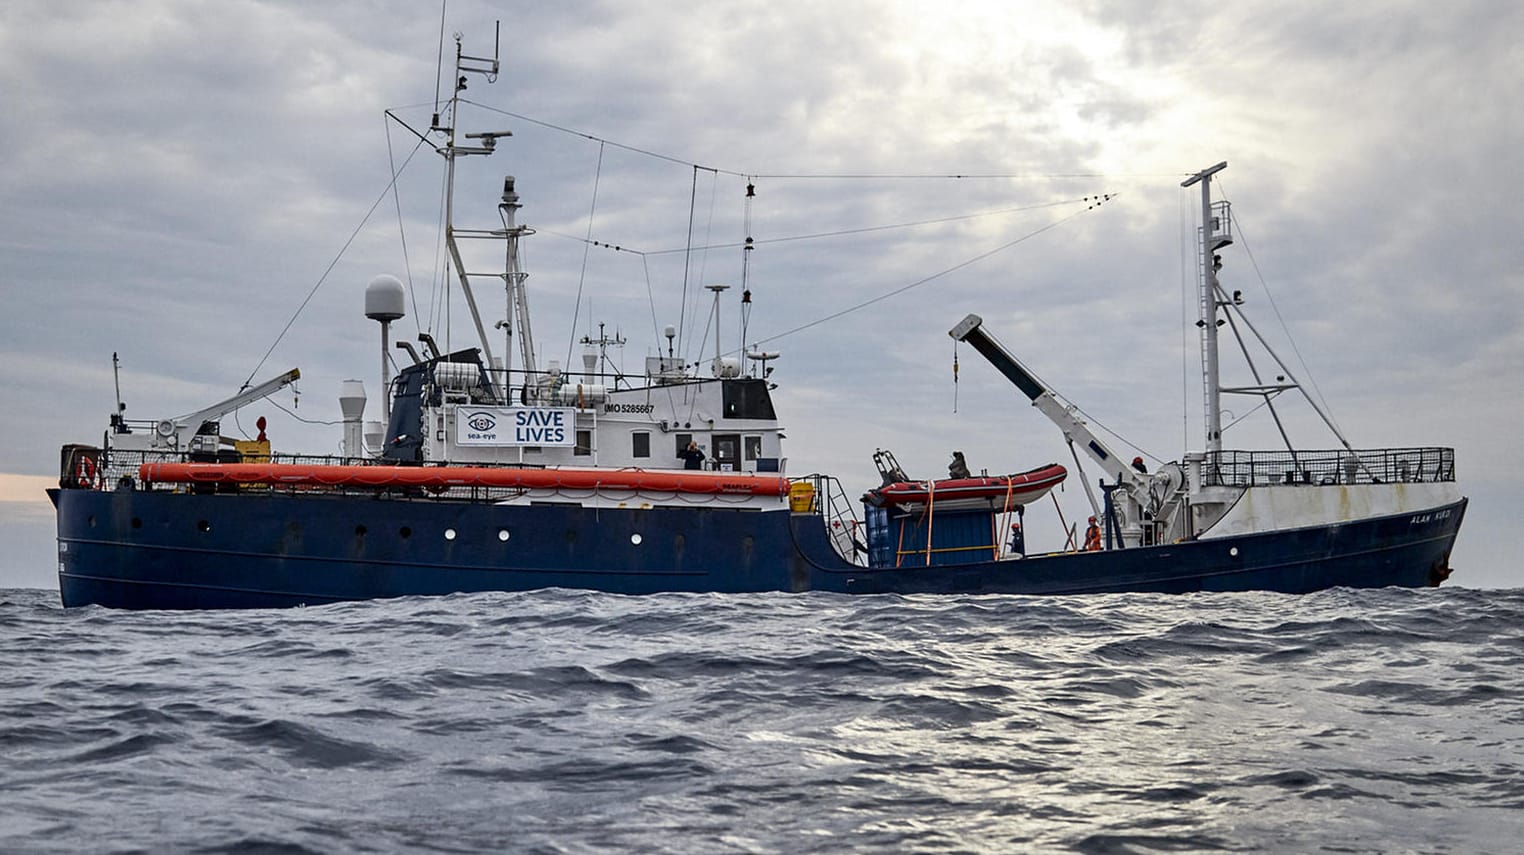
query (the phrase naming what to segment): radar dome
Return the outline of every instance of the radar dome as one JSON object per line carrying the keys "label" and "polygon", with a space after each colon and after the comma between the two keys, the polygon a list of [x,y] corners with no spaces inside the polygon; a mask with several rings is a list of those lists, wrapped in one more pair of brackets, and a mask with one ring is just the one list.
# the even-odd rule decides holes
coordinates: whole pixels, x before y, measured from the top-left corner
{"label": "radar dome", "polygon": [[367,286],[365,294],[365,315],[372,320],[387,322],[397,320],[405,316],[405,290],[403,284],[397,277],[384,274],[373,278]]}

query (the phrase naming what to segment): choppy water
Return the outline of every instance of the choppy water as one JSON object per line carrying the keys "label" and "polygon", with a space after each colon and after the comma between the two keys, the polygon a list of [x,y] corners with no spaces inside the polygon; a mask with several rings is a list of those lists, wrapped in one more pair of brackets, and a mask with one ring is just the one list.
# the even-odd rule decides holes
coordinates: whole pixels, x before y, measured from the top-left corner
{"label": "choppy water", "polygon": [[870,597],[799,595],[629,597],[562,591],[414,599],[270,612],[140,613],[58,609],[53,591],[0,590],[0,851],[403,851],[661,852],[1032,851],[1519,852],[1524,833],[1524,591],[1445,590],[1333,591],[1310,596]]}

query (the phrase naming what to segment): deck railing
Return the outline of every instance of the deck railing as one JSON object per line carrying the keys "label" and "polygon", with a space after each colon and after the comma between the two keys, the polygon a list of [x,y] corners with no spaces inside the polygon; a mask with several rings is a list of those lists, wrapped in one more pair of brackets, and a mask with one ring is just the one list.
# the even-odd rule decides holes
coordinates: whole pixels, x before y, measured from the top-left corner
{"label": "deck railing", "polygon": [[1251,486],[1453,482],[1455,478],[1454,448],[1422,447],[1362,450],[1274,451],[1224,451],[1206,455],[1201,471],[1204,485],[1238,487]]}

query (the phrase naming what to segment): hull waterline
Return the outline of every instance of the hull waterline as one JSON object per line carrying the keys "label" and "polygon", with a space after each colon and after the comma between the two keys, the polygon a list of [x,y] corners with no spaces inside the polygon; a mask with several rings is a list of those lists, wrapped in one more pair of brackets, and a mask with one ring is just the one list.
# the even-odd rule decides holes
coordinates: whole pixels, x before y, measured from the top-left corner
{"label": "hull waterline", "polygon": [[1339,524],[1156,546],[933,566],[861,567],[838,557],[818,515],[702,508],[611,509],[273,495],[222,496],[140,491],[57,490],[50,492],[59,511],[59,584],[65,606],[95,605],[139,609],[290,607],[348,600],[563,587],[622,593],[820,591],[860,594],[974,593],[1069,594],[1114,592],[1269,591],[1303,593],[1331,587],[1426,586],[1442,581],[1467,501],[1429,510]]}

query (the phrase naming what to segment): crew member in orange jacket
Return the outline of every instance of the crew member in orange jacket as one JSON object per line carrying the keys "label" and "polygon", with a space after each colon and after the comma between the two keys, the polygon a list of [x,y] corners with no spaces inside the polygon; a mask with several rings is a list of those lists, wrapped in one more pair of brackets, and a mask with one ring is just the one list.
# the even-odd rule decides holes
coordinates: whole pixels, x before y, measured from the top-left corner
{"label": "crew member in orange jacket", "polygon": [[1100,529],[1095,516],[1089,516],[1088,525],[1086,532],[1084,546],[1084,551],[1097,551],[1101,549],[1101,536]]}

